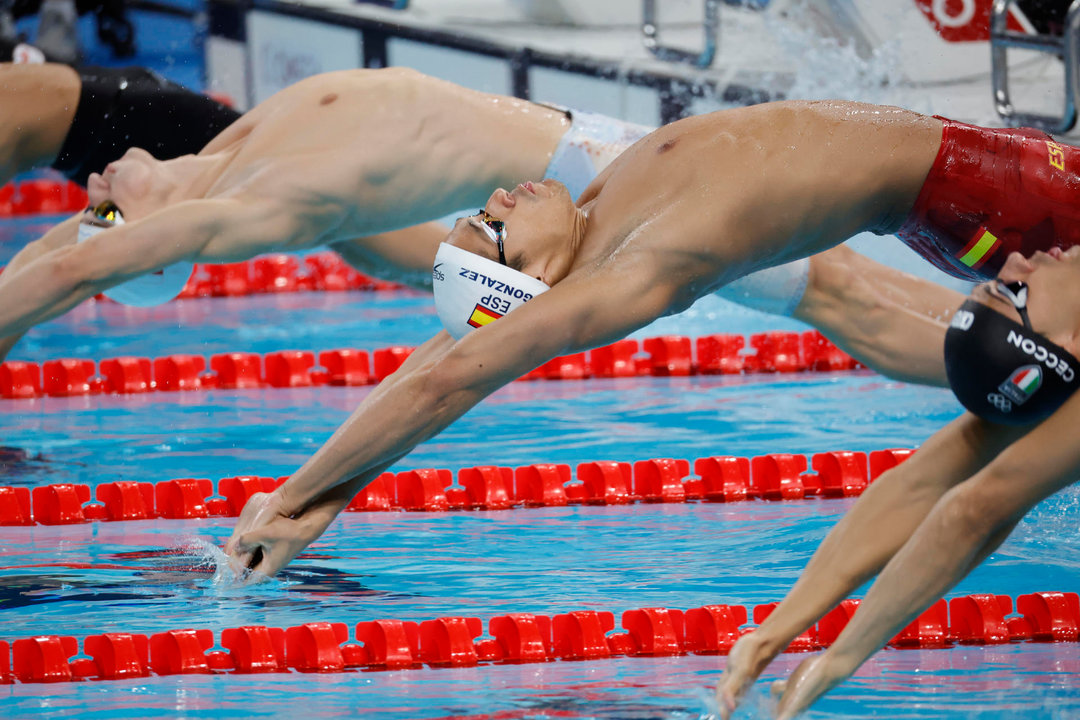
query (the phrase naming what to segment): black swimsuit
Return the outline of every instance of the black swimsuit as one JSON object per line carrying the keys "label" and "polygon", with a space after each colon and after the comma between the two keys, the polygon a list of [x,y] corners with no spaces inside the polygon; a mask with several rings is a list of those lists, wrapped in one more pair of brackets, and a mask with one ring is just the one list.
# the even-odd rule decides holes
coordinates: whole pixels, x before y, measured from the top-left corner
{"label": "black swimsuit", "polygon": [[102,172],[105,165],[119,158],[131,147],[138,147],[163,160],[198,152],[225,128],[240,117],[239,113],[210,98],[187,89],[143,68],[107,68],[87,67],[79,70],[82,86],[78,105],[71,126],[60,151],[52,166],[80,184],[85,184],[90,172]]}

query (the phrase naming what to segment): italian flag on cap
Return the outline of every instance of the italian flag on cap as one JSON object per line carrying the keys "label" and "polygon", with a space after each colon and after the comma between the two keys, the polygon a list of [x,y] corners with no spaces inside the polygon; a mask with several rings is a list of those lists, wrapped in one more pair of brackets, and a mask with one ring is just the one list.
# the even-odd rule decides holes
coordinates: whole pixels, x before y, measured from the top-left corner
{"label": "italian flag on cap", "polygon": [[1040,368],[1034,365],[1030,365],[1017,369],[1009,379],[1009,382],[1017,388],[1025,397],[1029,396],[1037,390],[1041,385],[1041,380],[1042,374]]}

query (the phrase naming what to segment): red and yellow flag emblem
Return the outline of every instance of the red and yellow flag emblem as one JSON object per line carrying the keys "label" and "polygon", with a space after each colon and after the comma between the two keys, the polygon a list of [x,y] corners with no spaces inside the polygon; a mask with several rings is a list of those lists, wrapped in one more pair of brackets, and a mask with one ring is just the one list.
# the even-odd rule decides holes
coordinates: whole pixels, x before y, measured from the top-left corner
{"label": "red and yellow flag emblem", "polygon": [[977,232],[973,238],[957,255],[959,261],[973,269],[978,269],[994,254],[1001,245],[1001,240],[984,227]]}
{"label": "red and yellow flag emblem", "polygon": [[474,308],[467,322],[470,327],[478,328],[488,324],[501,317],[503,315],[481,305],[477,304]]}

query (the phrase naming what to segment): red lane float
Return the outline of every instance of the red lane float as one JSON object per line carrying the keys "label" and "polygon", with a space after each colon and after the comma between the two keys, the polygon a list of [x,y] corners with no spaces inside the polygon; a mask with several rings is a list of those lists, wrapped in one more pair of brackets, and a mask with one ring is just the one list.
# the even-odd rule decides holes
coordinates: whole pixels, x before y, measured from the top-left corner
{"label": "red lane float", "polygon": [[64,180],[34,179],[9,183],[0,187],[0,217],[9,217],[40,214],[76,213],[86,208],[88,201],[86,190],[75,183]]}
{"label": "red lane float", "polygon": [[1080,597],[1075,593],[1048,593],[1044,592],[1018,596],[1016,600],[1016,610],[1029,622],[1034,640],[1056,642],[1080,640]]}
{"label": "red lane float", "polygon": [[933,604],[892,639],[889,644],[894,647],[945,647],[950,641],[948,618],[948,607],[946,601],[942,599]]}
{"label": "red lane float", "polygon": [[[410,347],[389,347],[368,351],[348,348],[317,352],[305,350],[274,351],[263,356],[253,353],[220,353],[207,358],[192,354],[177,354],[159,358],[123,357],[102,359],[97,365],[91,359],[58,359],[39,364],[14,360],[0,363],[0,398],[23,399],[44,395],[60,397],[100,393],[127,394],[160,391],[306,387],[314,385],[358,386],[378,383],[397,370],[414,350]],[[690,357],[690,338],[669,336],[643,340],[648,357],[639,356],[637,340],[625,340],[584,353],[554,358],[518,380],[569,380],[647,376],[680,376],[750,371],[754,372],[793,371],[807,366],[778,361],[776,348],[790,346],[775,339],[771,344],[759,342],[758,352],[772,359],[749,362],[753,355],[737,355],[743,344],[732,341],[730,335],[697,338],[697,362]],[[883,457],[878,460],[884,469],[890,459]],[[237,276],[225,274],[224,278],[236,281]]]}
{"label": "red lane float", "polygon": [[746,500],[750,495],[750,459],[731,456],[718,456],[698,459],[694,464],[694,472],[702,478],[704,500],[711,502],[730,502]]}
{"label": "red lane float", "polygon": [[[451,510],[503,510],[521,507],[556,507],[570,504],[621,505],[639,502],[733,502],[756,498],[778,500],[859,495],[867,485],[868,464],[881,457],[891,462],[911,456],[912,450],[893,449],[869,453],[838,451],[813,454],[809,462],[818,473],[806,473],[806,456],[779,453],[751,458],[720,456],[700,458],[692,462],[683,459],[657,458],[633,462],[599,461],[580,463],[572,475],[570,465],[541,463],[513,468],[490,465],[459,469],[455,475],[448,469],[419,469],[381,474],[353,498],[344,510],[351,512],[402,510],[436,512]],[[254,494],[272,492],[288,479],[252,475],[224,478],[215,483],[208,479],[179,478],[152,483],[125,481],[102,483],[95,487],[96,502],[90,502],[90,489],[87,485],[59,484],[33,488],[0,487],[0,526],[76,524],[94,520],[193,519],[237,516]]]}
{"label": "red lane float", "polygon": [[[188,628],[152,634],[114,633],[87,636],[81,643],[74,637],[42,635],[0,643],[0,684],[128,679],[157,675],[232,673],[245,674],[302,672],[319,673],[435,667],[469,667],[483,664],[594,660],[623,656],[664,656],[726,654],[741,635],[752,632],[746,607],[735,605],[709,605],[685,610],[656,607],[625,610],[617,631],[612,611],[572,611],[550,617],[528,613],[515,613],[489,618],[486,638],[482,619],[471,617],[445,617],[420,621],[382,619],[357,623],[352,639],[344,622],[312,622],[286,629],[251,626],[221,630],[219,650],[211,629]],[[1030,641],[1077,642],[1080,607],[1075,593],[1042,592],[1018,596],[1016,606],[1021,615],[1011,615],[1013,601],[1009,596],[973,595],[938,601],[889,643],[894,647],[946,647],[954,643],[987,644]],[[809,651],[833,644],[857,609],[859,600],[847,599],[789,645],[787,652]],[[753,608],[754,622],[760,624],[778,605],[773,602]]]}
{"label": "red lane float", "polygon": [[218,386],[223,389],[243,389],[262,388],[265,384],[262,368],[263,361],[262,357],[255,353],[226,353],[213,355],[210,362],[211,369],[216,375],[218,379]]}
{"label": "red lane float", "polygon": [[740,374],[746,370],[746,356],[742,352],[746,344],[746,338],[740,335],[726,334],[719,334],[710,336],[699,337],[695,342],[698,362],[698,371],[702,374]]}

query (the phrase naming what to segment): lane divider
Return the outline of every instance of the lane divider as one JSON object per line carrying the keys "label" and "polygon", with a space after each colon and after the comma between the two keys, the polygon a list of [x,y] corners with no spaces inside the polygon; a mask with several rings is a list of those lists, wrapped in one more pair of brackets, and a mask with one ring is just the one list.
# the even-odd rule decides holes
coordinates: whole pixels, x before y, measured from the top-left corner
{"label": "lane divider", "polygon": [[[443,617],[419,622],[391,619],[358,622],[351,638],[348,625],[340,622],[313,622],[285,629],[256,626],[223,629],[216,638],[212,629],[178,629],[150,635],[116,632],[86,636],[81,642],[71,636],[42,635],[0,643],[0,684],[130,679],[158,675],[225,673],[244,674],[304,672],[335,673],[352,671],[476,666],[480,664],[594,660],[623,656],[725,655],[740,636],[750,632],[747,607],[732,605],[709,605],[684,611],[659,607],[623,611],[620,630],[616,632],[613,612],[588,610],[549,616],[518,612],[489,618],[486,637],[482,620],[475,617]],[[942,648],[956,643],[984,645],[1026,641],[1075,642],[1080,638],[1080,602],[1076,593],[1040,592],[1017,596],[1015,616],[1011,596],[979,594],[940,600],[889,642],[892,647]],[[832,644],[855,612],[859,600],[846,600],[788,646],[787,652],[813,651]],[[760,624],[778,603],[754,607],[753,621]]]}
{"label": "lane divider", "polygon": [[18,182],[11,182],[0,187],[0,218],[42,214],[76,213],[86,208],[88,204],[88,198],[86,190],[74,182],[63,180],[34,179]]}
{"label": "lane divider", "polygon": [[317,291],[334,292],[351,290],[378,291],[407,289],[404,285],[370,277],[356,270],[334,252],[326,251],[306,255],[302,258],[286,254],[267,254],[245,261],[221,264],[195,264],[195,270],[176,300],[206,297],[241,297],[259,294],[307,292]]}
{"label": "lane divider", "polygon": [[[861,494],[881,474],[905,461],[916,451],[909,449],[888,449],[869,452],[836,451],[813,454],[810,459],[803,455],[780,453],[755,457],[717,456],[698,458],[692,465],[685,459],[661,458],[633,462],[599,461],[579,463],[573,476],[569,464],[534,464],[513,468],[490,465],[458,469],[456,476],[448,469],[422,469],[383,473],[353,498],[345,511],[354,512],[403,510],[408,511],[490,510],[577,505],[623,505],[636,503],[731,502],[755,499],[790,500],[814,497],[847,497]],[[93,491],[97,502],[91,502],[91,487],[85,484],[55,484],[38,487],[0,487],[0,526],[61,525],[100,521],[236,517],[253,494],[273,491],[289,478],[285,477],[240,476],[220,479],[216,484],[205,478],[172,479],[156,482],[117,481],[98,484]]]}
{"label": "lane divider", "polygon": [[[220,353],[207,357],[194,354],[178,354],[156,358],[124,356],[96,361],[82,358],[48,360],[43,363],[10,361],[0,364],[0,398],[17,399],[102,394],[131,394],[213,389],[288,388],[328,385],[353,386],[376,384],[395,372],[413,351],[413,347],[395,346],[373,350],[339,349],[319,352],[290,350],[261,354],[242,352]],[[607,378],[851,370],[862,366],[813,329],[805,332],[768,332],[749,335],[718,334],[700,337],[664,336],[638,340],[627,339],[583,353],[557,357],[523,376],[520,380],[573,380]]]}
{"label": "lane divider", "polygon": [[[408,289],[404,285],[367,276],[353,268],[334,252],[324,251],[300,257],[286,254],[267,254],[245,261],[221,264],[197,264],[184,288],[174,300],[181,300],[205,297],[241,297],[262,294],[324,291],[331,292],[355,290],[378,291]],[[113,302],[100,293],[92,300],[102,302]]]}

